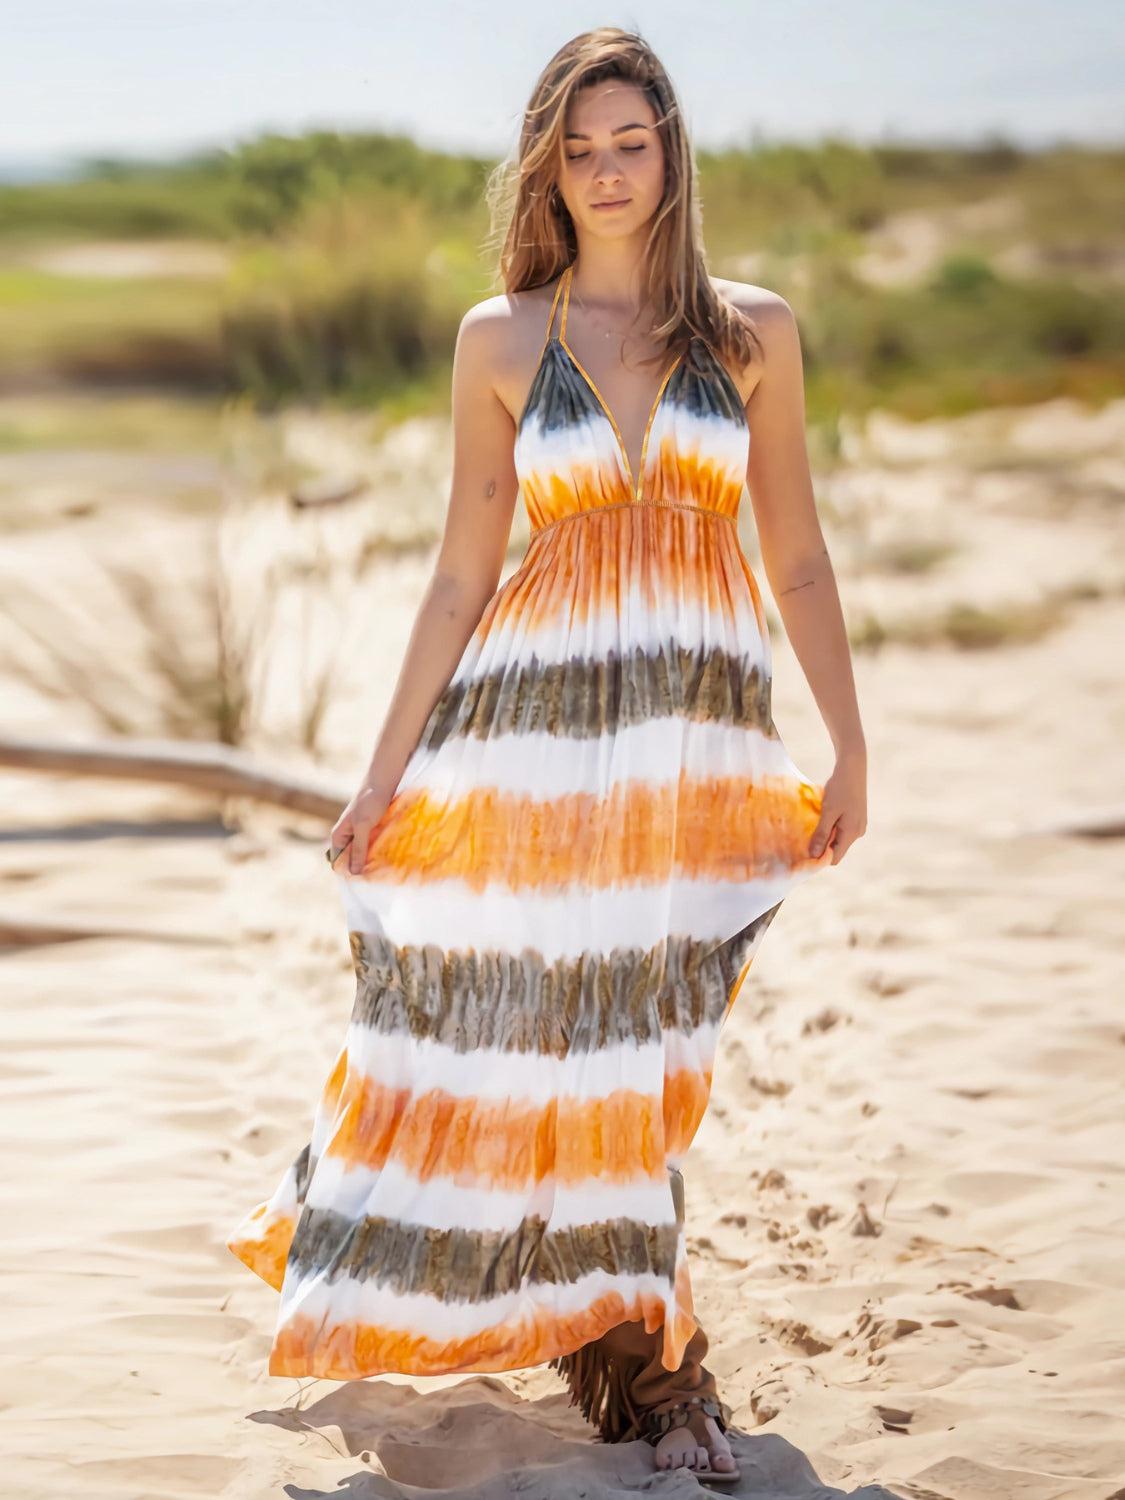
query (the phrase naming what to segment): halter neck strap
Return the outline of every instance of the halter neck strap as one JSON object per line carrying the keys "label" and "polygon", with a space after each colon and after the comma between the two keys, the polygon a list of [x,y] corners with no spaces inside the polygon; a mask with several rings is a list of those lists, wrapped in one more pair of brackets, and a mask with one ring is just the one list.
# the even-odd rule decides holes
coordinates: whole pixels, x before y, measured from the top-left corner
{"label": "halter neck strap", "polygon": [[[555,314],[558,303],[570,270],[569,265],[560,277],[556,285],[547,322],[545,335],[541,351],[541,356],[553,337],[553,326],[555,319]],[[565,308],[560,332],[565,336]]]}
{"label": "halter neck strap", "polygon": [[560,282],[560,286],[563,290],[563,295],[559,334],[559,339],[565,343],[566,335],[566,325],[570,294],[573,268],[573,261],[567,265]]}

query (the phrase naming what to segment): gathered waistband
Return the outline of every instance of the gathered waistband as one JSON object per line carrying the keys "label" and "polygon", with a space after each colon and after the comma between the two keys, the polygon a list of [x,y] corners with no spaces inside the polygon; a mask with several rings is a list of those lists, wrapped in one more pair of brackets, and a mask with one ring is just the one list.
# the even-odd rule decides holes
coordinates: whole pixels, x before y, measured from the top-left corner
{"label": "gathered waistband", "polygon": [[726,521],[737,529],[737,520],[735,516],[707,507],[684,502],[636,501],[629,500],[581,509],[563,516],[541,526],[531,528],[530,536],[534,538],[567,522],[601,515],[607,512],[621,509],[646,510],[671,510],[686,511]]}

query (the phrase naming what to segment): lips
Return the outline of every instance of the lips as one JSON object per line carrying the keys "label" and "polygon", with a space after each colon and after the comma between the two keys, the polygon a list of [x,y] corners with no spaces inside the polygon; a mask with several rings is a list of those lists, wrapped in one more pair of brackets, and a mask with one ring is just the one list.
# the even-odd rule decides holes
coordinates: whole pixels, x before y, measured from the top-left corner
{"label": "lips", "polygon": [[592,206],[595,208],[607,208],[623,206],[632,200],[627,198],[615,200],[604,200],[599,202],[595,202]]}

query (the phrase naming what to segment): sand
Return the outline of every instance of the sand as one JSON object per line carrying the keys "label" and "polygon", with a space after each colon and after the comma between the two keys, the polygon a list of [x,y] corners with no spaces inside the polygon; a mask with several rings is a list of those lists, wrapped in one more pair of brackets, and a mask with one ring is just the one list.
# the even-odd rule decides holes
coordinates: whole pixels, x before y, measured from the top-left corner
{"label": "sand", "polygon": [[[1121,405],[1095,419],[1064,405],[965,426],[872,424],[817,486],[850,615],[934,619],[952,603],[1027,605],[1071,591],[1058,619],[1039,637],[977,650],[892,643],[855,657],[870,759],[870,830],[838,867],[796,890],[774,923],[726,1029],[711,1104],[684,1168],[696,1300],[723,1395],[735,1410],[746,1497],[900,1496],[924,1500],[1102,1500],[1125,1492],[1125,1198],[1123,1188],[1122,841],[1023,831],[1122,804],[1125,435]],[[223,1237],[299,1150],[351,1009],[351,960],[316,821],[245,806],[238,827],[223,827],[209,798],[163,787],[5,773],[0,916],[75,922],[125,934],[10,948],[4,957],[5,1340],[5,1488],[23,1497],[544,1497],[699,1494],[689,1473],[651,1478],[651,1449],[597,1445],[552,1372],[304,1383],[264,1373],[277,1295],[233,1259]],[[378,556],[356,584],[348,620],[371,649],[342,664],[319,748],[300,749],[278,684],[295,683],[301,610],[283,607],[254,749],[299,771],[315,766],[348,784],[368,751],[426,573],[426,552]],[[87,480],[29,482],[25,462],[2,577],[50,578],[60,607],[89,586],[100,547],[168,563],[199,518]],[[818,777],[831,770],[830,746],[796,661],[775,633],[775,718],[799,766]],[[47,693],[48,671],[6,682],[7,733],[64,737],[103,731],[92,711]],[[283,502],[263,508],[274,556],[303,555],[315,526],[329,568],[369,526],[384,494],[320,519],[285,523]],[[134,660],[123,622],[106,607],[88,647],[111,674]],[[922,535],[959,549],[917,574],[894,572],[885,559]],[[33,649],[6,624],[6,647]]]}

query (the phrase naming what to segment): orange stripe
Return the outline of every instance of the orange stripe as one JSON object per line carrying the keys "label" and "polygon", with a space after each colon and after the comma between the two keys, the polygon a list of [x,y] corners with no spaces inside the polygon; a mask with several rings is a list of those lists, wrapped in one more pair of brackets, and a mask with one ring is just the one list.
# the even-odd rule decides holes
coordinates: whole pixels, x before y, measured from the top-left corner
{"label": "orange stripe", "polygon": [[226,1241],[227,1248],[245,1265],[278,1291],[282,1286],[288,1253],[296,1228],[296,1219],[289,1215],[279,1215],[262,1223],[256,1233],[250,1232],[250,1225],[265,1216],[268,1205],[262,1202],[247,1218],[232,1237]]}
{"label": "orange stripe", "polygon": [[338,1323],[326,1331],[322,1319],[299,1315],[276,1335],[268,1366],[270,1375],[307,1376],[344,1380],[393,1371],[420,1375],[511,1370],[539,1365],[590,1342],[621,1322],[644,1319],[647,1333],[665,1326],[664,1365],[671,1370],[679,1367],[684,1349],[696,1326],[691,1307],[686,1262],[677,1276],[677,1311],[673,1326],[666,1326],[664,1301],[648,1292],[627,1303],[619,1292],[608,1292],[583,1309],[563,1316],[538,1308],[530,1321],[502,1324],[459,1339],[439,1341],[406,1330],[354,1322]]}
{"label": "orange stripe", "polygon": [[819,816],[823,792],[817,785],[790,778],[694,777],[682,772],[676,783],[619,783],[604,797],[579,792],[548,800],[483,787],[456,801],[435,800],[424,790],[398,792],[373,830],[362,877],[418,883],[459,878],[477,892],[493,884],[513,890],[550,890],[571,884],[609,886],[658,879],[672,872],[685,879],[741,881],[830,862],[830,847],[816,860],[808,854],[808,843]]}
{"label": "orange stripe", "polygon": [[737,519],[745,475],[721,458],[707,459],[698,448],[677,446],[677,432],[669,431],[662,439],[655,459],[656,471],[654,478],[652,497],[664,502],[689,501],[726,513]]}
{"label": "orange stripe", "polygon": [[705,1114],[710,1095],[712,1070],[683,1069],[673,1074],[665,1074],[663,1102],[663,1119],[666,1155],[682,1154],[689,1146]]}
{"label": "orange stripe", "polygon": [[[658,505],[645,501],[646,509],[685,511],[727,524],[735,524],[731,517],[704,506],[682,502],[662,502]],[[576,512],[571,514],[561,516],[539,528],[533,533],[537,537],[556,528],[582,519],[590,514],[589,512]],[[600,505],[595,513],[600,516],[618,509],[637,509],[637,502],[622,501],[611,504]]]}
{"label": "orange stripe", "polygon": [[580,1100],[566,1095],[543,1105],[452,1095],[438,1088],[413,1096],[409,1088],[392,1089],[357,1071],[348,1076],[340,1101],[340,1113],[324,1155],[354,1166],[378,1170],[390,1159],[423,1182],[438,1174],[451,1177],[461,1186],[519,1191],[551,1177],[562,1183],[580,1183],[592,1177],[607,1181],[632,1181],[641,1169],[658,1182],[665,1171],[662,1098],[623,1088],[599,1099]]}
{"label": "orange stripe", "polygon": [[603,458],[590,464],[576,463],[564,470],[540,469],[532,466],[525,471],[521,482],[530,526],[534,528],[562,515],[595,509],[602,505],[633,498],[615,455],[608,454]]}
{"label": "orange stripe", "polygon": [[335,1115],[348,1071],[348,1050],[346,1042],[340,1049],[329,1077],[323,1088],[318,1104],[318,1112],[322,1112],[329,1118]]}
{"label": "orange stripe", "polygon": [[[582,512],[587,519],[551,530],[540,545],[533,540],[523,561],[488,601],[473,635],[479,644],[497,623],[515,622],[521,631],[539,629],[561,618],[583,623],[590,615],[611,614],[619,608],[622,591],[632,587],[650,608],[671,597],[682,607],[706,600],[716,609],[745,607],[744,567],[749,567],[733,526],[698,518],[693,512],[649,503],[623,505],[615,492],[584,504],[567,484],[532,516],[534,527]],[[738,499],[733,506],[726,504],[712,507],[733,517]],[[693,496],[690,491],[671,496],[679,503]]]}
{"label": "orange stripe", "polygon": [[648,454],[645,467],[654,474],[643,501],[638,502],[616,457],[608,455],[594,463],[568,465],[565,470],[536,467],[533,461],[522,475],[522,485],[530,527],[545,525],[565,514],[596,511],[599,507],[624,500],[648,506],[656,502],[683,501],[701,505],[737,518],[744,477],[722,458],[708,458],[695,448],[678,451],[674,432],[661,437],[656,454]]}

